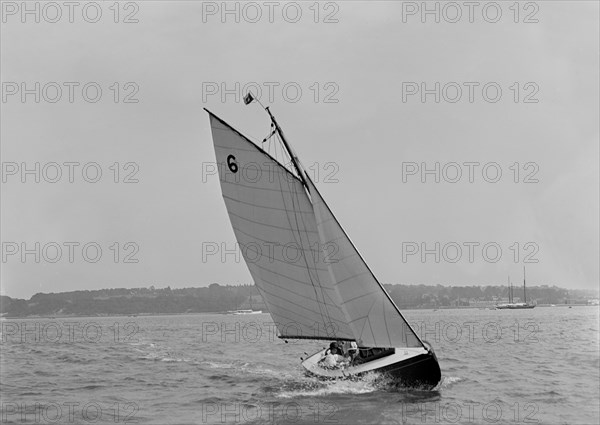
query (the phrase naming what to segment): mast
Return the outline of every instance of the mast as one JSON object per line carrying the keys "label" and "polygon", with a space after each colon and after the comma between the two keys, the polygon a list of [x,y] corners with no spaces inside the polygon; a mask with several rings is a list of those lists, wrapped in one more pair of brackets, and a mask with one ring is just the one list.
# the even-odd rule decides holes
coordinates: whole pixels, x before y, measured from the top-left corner
{"label": "mast", "polygon": [[524,297],[524,302],[527,303],[526,292],[526,281],[525,266],[523,267],[524,275],[523,285]]}
{"label": "mast", "polygon": [[[275,126],[275,129],[279,135],[290,157],[294,167],[297,172],[300,179],[303,185],[308,192],[310,192],[309,188],[304,175],[301,170],[299,161],[293,150],[292,150],[285,137],[281,128],[277,122],[274,116],[270,111],[270,107],[266,107],[262,104],[258,98],[254,97],[252,93],[248,92],[244,98],[244,103],[247,105],[252,103],[255,99],[260,105],[269,115],[273,125]],[[274,134],[272,132],[271,136]]]}
{"label": "mast", "polygon": [[293,164],[303,184],[307,190],[309,190],[305,179],[300,167],[298,159],[288,143],[284,135],[282,130],[268,107],[264,108],[268,113],[285,147],[289,154]]}
{"label": "mast", "polygon": [[510,302],[513,303],[514,303],[514,288],[512,284],[512,282],[510,282],[510,293],[511,297]]}

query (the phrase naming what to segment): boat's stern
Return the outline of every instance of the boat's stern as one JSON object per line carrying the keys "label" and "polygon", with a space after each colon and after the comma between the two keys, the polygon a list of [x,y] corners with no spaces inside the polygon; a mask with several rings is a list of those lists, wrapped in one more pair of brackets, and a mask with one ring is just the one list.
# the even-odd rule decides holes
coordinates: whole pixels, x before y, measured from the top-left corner
{"label": "boat's stern", "polygon": [[304,368],[308,374],[322,378],[326,378],[334,379],[341,378],[345,376],[343,372],[339,369],[328,369],[321,367],[318,363],[324,355],[326,348],[325,348],[311,355],[303,360],[301,364]]}

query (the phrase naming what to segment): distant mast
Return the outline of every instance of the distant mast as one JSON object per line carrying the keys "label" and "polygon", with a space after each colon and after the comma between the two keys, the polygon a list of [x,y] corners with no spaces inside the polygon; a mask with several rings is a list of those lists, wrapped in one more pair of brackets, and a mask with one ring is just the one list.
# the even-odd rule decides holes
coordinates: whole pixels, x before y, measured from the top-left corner
{"label": "distant mast", "polygon": [[527,303],[526,290],[526,281],[525,266],[523,267],[524,275],[523,285],[524,295],[524,302]]}

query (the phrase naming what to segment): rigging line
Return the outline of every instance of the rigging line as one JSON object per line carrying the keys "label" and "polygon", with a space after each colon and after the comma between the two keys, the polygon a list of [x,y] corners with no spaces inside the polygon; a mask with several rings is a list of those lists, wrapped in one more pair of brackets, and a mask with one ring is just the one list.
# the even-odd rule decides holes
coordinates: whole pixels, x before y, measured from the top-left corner
{"label": "rigging line", "polygon": [[[319,296],[312,276],[305,255],[303,255],[304,259],[307,269],[308,273],[308,277],[313,288],[315,295],[315,299],[317,302],[317,306],[319,307],[320,315],[324,317],[331,318],[326,309],[327,314],[323,314],[321,302],[319,300]],[[299,202],[297,188],[293,183],[288,180],[287,183],[293,208],[295,203],[299,207]],[[292,212],[293,213],[296,226],[295,228],[298,229],[298,237],[300,241],[299,245],[303,248],[302,237],[300,232],[300,228],[297,215],[294,208]],[[289,214],[287,214],[288,221],[290,225],[290,228],[294,228],[290,220]],[[297,244],[296,235],[292,229],[292,233]],[[323,297],[323,294],[320,295]],[[281,179],[280,182],[281,185]]]}
{"label": "rigging line", "polygon": [[[283,162],[287,162],[288,164],[292,164],[292,160],[287,151],[284,147],[283,142],[279,134],[277,136],[280,142],[281,149],[284,155]],[[297,200],[298,210],[300,210],[299,198],[298,197],[297,187],[294,184],[294,191],[289,190],[290,195],[295,195]],[[308,239],[308,232],[306,223],[303,217],[301,217],[302,224],[304,225],[303,230],[305,234]],[[312,247],[310,245],[310,239],[309,241],[309,250],[312,251]],[[297,213],[295,214],[296,223],[298,221]],[[315,263],[314,267],[316,270],[317,266]],[[319,230],[315,229],[317,234]],[[307,267],[311,268],[310,267],[307,263]],[[311,211],[313,215],[315,213]],[[305,257],[305,263],[307,262]],[[294,168],[290,167],[292,170]],[[297,176],[300,178],[302,176]],[[313,258],[314,260],[314,255]]]}
{"label": "rigging line", "polygon": [[360,332],[360,338],[362,341],[362,336],[365,330],[365,325],[366,327],[367,322],[369,322],[369,327],[371,331],[372,337],[373,335],[373,340],[375,340],[375,335],[372,330],[369,319],[369,316],[372,309],[375,304],[376,300],[374,300],[369,309],[364,317],[365,318],[365,322],[363,324],[362,328]]}
{"label": "rigging line", "polygon": [[269,151],[275,158],[275,155],[273,155],[274,147],[273,148],[274,144],[274,140],[272,139],[270,139],[269,142]]}
{"label": "rigging line", "polygon": [[[276,159],[285,166],[284,162],[280,159],[279,160],[278,153],[278,143],[274,143],[275,155]],[[281,151],[281,146],[279,146],[279,147]]]}
{"label": "rigging line", "polygon": [[386,304],[382,299],[382,314],[389,342],[390,346],[392,346],[392,340],[390,334],[386,316],[385,311],[385,304]]}
{"label": "rigging line", "polygon": [[292,164],[292,160],[289,154],[285,148],[283,142],[280,135],[277,132],[276,136],[280,146],[280,148],[282,152],[282,158],[281,162],[294,174],[297,174],[297,172],[294,168]]}
{"label": "rigging line", "polygon": [[[312,248],[310,245],[310,241],[306,224],[303,215],[300,215],[300,220],[304,227],[304,232],[307,239],[309,243],[309,250],[311,253],[311,258],[314,264],[313,268],[316,275],[316,280],[317,280],[326,313],[330,323],[332,323],[331,318],[331,313],[330,313],[325,300],[325,294],[323,286],[320,281],[320,278],[318,272],[318,262],[315,262],[314,258],[314,254],[312,252]],[[317,239],[317,255],[320,259],[320,252],[318,246],[320,242],[319,237]],[[308,264],[308,260],[305,255],[304,259],[307,266],[310,277],[310,267]],[[296,221],[298,221],[298,215],[295,213]],[[304,191],[304,188],[301,189]],[[318,236],[318,228],[317,231]]]}
{"label": "rigging line", "polygon": [[[310,272],[311,272],[311,268],[308,264],[308,259],[304,255],[304,261],[307,267],[309,278],[314,287],[316,291],[320,292],[321,297],[326,314],[323,317],[329,320],[329,323],[334,323],[331,319],[331,313],[330,313],[325,300],[325,294],[324,289],[320,281],[319,275],[316,271],[317,267],[317,264],[314,265],[316,276],[316,280],[318,284],[319,290],[314,283],[313,277]],[[303,217],[299,217],[304,227],[304,232],[307,239],[309,243],[309,250],[311,250],[310,243],[310,239],[308,235],[307,227]],[[299,204],[298,193],[294,192],[296,196],[296,200],[298,201],[298,209],[300,206]],[[298,222],[298,215],[295,213],[293,213],[297,224]],[[300,189],[306,194],[304,187]],[[320,238],[317,238],[317,243],[320,243]],[[318,245],[317,247],[317,255],[319,255]],[[300,240],[302,238],[300,231],[299,233]],[[298,187],[294,185],[294,189]],[[297,229],[300,229],[299,224]],[[317,233],[318,235],[318,229],[316,229]],[[292,192],[290,189],[290,195]],[[291,156],[290,159],[291,162]],[[313,259],[314,262],[314,256]]]}
{"label": "rigging line", "polygon": [[276,132],[276,130],[273,125],[271,127],[272,129],[270,133],[262,140],[262,144],[263,144],[268,140],[269,140],[269,142],[272,137]]}
{"label": "rigging line", "polygon": [[[280,145],[279,139],[279,135],[277,135],[274,140],[275,151],[275,155],[277,155],[277,148],[279,147],[280,150],[282,150],[281,143]],[[285,167],[285,162],[280,159],[281,158],[276,157],[279,162],[283,165],[283,167],[287,169],[286,165]]]}
{"label": "rigging line", "polygon": [[[329,323],[334,323],[331,319],[331,315],[325,301],[325,292],[318,273],[313,277],[311,273],[311,268],[308,264],[308,260],[304,254],[304,262],[306,265],[309,279],[314,288],[316,301],[320,311],[323,309],[325,314],[321,313],[322,318],[329,321]],[[284,147],[282,136],[278,132],[277,136],[282,154],[282,163],[287,165],[286,163],[293,164],[292,153],[287,151]],[[290,196],[292,198],[292,202],[296,201],[296,202],[300,208],[297,189],[295,185],[287,179]],[[302,236],[300,232],[300,227],[298,221],[298,216],[294,211],[294,217],[298,231],[298,236],[302,243]],[[299,218],[304,226],[304,232],[309,243],[309,250],[310,248],[310,239],[308,235],[306,224],[303,217]],[[293,166],[287,169],[301,173],[299,168],[296,170]],[[302,180],[302,176],[298,174],[298,178]],[[317,238],[317,243],[320,243],[320,238]],[[322,302],[319,301],[319,294],[321,297]],[[306,193],[304,187],[301,189]],[[317,284],[315,284],[315,279],[316,278]],[[293,186],[294,190],[289,186]],[[316,255],[320,255],[318,251]],[[317,267],[315,263],[315,268]]]}
{"label": "rigging line", "polygon": [[[326,314],[323,313],[322,308],[322,304],[319,300],[319,295],[309,268],[307,263],[308,277],[312,286],[315,295],[315,299],[320,312],[321,317],[324,318],[331,319],[329,312],[328,312],[326,308]],[[286,179],[286,181],[292,202],[294,204],[294,200],[298,201],[300,200],[296,198],[298,194],[296,190],[297,188],[294,183]],[[296,227],[298,230],[298,236],[300,237],[300,241],[302,242],[300,233],[298,220],[294,209],[294,216],[296,223]],[[290,229],[294,228],[290,219],[289,215],[290,211],[288,210],[286,216],[290,225]],[[283,203],[285,208],[287,209],[285,198],[282,190]],[[281,188],[284,189],[281,181],[281,176],[279,176],[279,183]],[[296,241],[296,236],[294,231],[292,229],[292,235]],[[293,194],[292,191],[292,186],[295,189]],[[306,263],[306,256],[303,257]],[[304,244],[300,243],[300,244],[301,248]],[[320,295],[323,297],[323,294]]]}
{"label": "rigging line", "polygon": [[[340,311],[345,318],[348,325],[353,329],[351,317],[345,304],[353,300],[343,301],[340,293],[338,288],[339,284],[349,279],[356,277],[357,275],[344,279],[341,281],[336,281],[334,275],[333,270],[331,264],[325,264],[328,269],[328,276],[332,278],[332,283],[333,289],[337,295],[340,303],[338,307],[339,307]],[[320,196],[317,190],[317,193],[311,195],[311,202],[313,202],[313,209],[318,209],[316,210],[324,209],[324,200]],[[318,216],[318,218],[316,214],[314,218],[322,220],[323,218],[323,213],[321,212]],[[331,239],[327,236],[324,235],[325,238],[329,238],[327,243],[329,243],[333,240],[337,240],[337,238]],[[314,187],[315,184],[309,179]],[[317,232],[319,227],[317,223]],[[349,256],[343,258],[349,258]],[[339,247],[341,245],[336,245]],[[339,249],[343,252],[343,250]]]}

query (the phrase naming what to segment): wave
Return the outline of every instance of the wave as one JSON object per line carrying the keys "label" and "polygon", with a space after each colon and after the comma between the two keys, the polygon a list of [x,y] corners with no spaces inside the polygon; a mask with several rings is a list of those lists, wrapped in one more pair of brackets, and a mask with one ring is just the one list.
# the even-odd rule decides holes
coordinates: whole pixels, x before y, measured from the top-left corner
{"label": "wave", "polygon": [[276,397],[285,399],[299,397],[320,397],[328,395],[343,394],[366,394],[381,391],[389,390],[395,387],[394,381],[382,374],[375,372],[371,372],[357,379],[352,379],[329,381],[323,381],[316,378],[305,378],[306,380],[291,384],[290,386],[298,386],[301,388],[293,388],[288,390],[284,390],[275,395]]}

